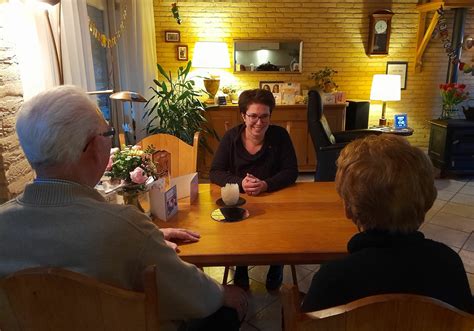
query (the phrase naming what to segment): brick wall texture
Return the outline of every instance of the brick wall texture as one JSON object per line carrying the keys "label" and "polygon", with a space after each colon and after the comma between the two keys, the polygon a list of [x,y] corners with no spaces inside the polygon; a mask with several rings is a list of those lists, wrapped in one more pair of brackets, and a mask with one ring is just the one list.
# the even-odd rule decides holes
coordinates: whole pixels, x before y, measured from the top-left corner
{"label": "brick wall texture", "polygon": [[[415,74],[415,63],[416,43],[419,13],[416,8],[417,0],[379,1],[323,0],[279,0],[265,1],[261,0],[191,1],[180,0],[178,4],[182,23],[178,25],[171,14],[171,4],[176,1],[154,0],[157,53],[158,62],[172,72],[185,62],[177,61],[176,49],[177,43],[164,42],[164,30],[179,30],[181,37],[179,44],[188,45],[191,60],[195,41],[226,41],[233,54],[233,39],[297,39],[303,41],[303,70],[302,74],[258,73],[232,73],[233,69],[229,69],[240,89],[258,87],[259,81],[289,81],[300,82],[303,88],[313,86],[314,82],[309,78],[309,74],[327,66],[339,71],[334,80],[339,86],[338,90],[346,92],[348,99],[369,99],[373,74],[385,73],[387,61],[408,61],[408,77],[406,90],[402,90],[401,101],[387,103],[387,118],[391,119],[395,113],[408,113],[409,125],[416,131],[409,139],[412,144],[426,149],[429,141],[429,120],[440,116],[441,102],[438,85],[446,80],[448,60],[441,41],[437,39],[430,40],[423,57],[423,71]],[[366,56],[369,28],[369,15],[378,9],[390,9],[395,13],[392,20],[389,56]],[[381,102],[373,101],[371,105],[369,124],[377,125],[381,111]],[[470,92],[474,93],[474,76],[460,73],[458,81],[468,85]],[[469,9],[465,29],[465,35],[474,33],[474,12]],[[450,39],[454,15],[452,10],[445,10]],[[474,50],[462,53],[462,61],[473,65]],[[432,17],[431,12],[426,21],[427,27]]]}
{"label": "brick wall texture", "polygon": [[15,115],[23,101],[21,83],[18,70],[18,64],[14,49],[14,44],[9,38],[3,25],[0,19],[0,203],[4,202],[23,191],[24,185],[34,177],[31,169],[24,156],[15,133]]}

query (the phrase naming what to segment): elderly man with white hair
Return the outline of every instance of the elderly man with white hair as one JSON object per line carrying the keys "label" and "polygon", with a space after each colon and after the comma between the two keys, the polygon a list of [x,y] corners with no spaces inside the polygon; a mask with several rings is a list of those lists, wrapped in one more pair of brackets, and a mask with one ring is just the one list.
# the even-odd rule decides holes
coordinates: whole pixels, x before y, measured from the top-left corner
{"label": "elderly man with white hair", "polygon": [[101,177],[108,162],[113,131],[94,104],[82,90],[72,86],[61,86],[43,92],[24,103],[17,116],[16,130],[22,147],[29,162],[36,173],[36,179],[25,187],[24,193],[0,207],[0,278],[23,268],[42,266],[62,267],[91,276],[101,281],[136,290],[142,288],[141,274],[147,265],[157,264],[157,282],[161,324],[159,330],[206,330],[213,329],[238,330],[239,320],[245,313],[247,302],[245,292],[235,286],[221,286],[196,267],[181,260],[173,249],[166,244],[165,240],[182,239],[193,241],[199,240],[198,234],[185,230],[160,229],[145,215],[132,206],[108,204],[94,188]]}

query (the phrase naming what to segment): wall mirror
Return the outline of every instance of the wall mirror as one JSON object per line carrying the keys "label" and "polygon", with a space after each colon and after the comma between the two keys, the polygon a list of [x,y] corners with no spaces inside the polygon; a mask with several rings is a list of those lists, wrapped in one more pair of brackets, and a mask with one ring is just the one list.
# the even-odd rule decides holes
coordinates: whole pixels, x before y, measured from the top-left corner
{"label": "wall mirror", "polygon": [[283,73],[302,73],[302,55],[303,41],[297,40],[234,40],[234,72],[273,72],[277,71]]}

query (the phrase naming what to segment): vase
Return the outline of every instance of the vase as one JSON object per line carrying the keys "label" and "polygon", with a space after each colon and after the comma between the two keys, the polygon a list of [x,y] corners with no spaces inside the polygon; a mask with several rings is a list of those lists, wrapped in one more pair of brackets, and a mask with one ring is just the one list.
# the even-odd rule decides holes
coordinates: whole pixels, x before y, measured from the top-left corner
{"label": "vase", "polygon": [[442,112],[440,117],[438,118],[441,119],[449,119],[453,118],[453,115],[457,110],[455,106],[456,105],[444,104],[443,104],[442,108]]}
{"label": "vase", "polygon": [[140,202],[142,194],[147,194],[147,192],[140,190],[135,189],[131,189],[129,190],[125,189],[118,194],[122,195],[124,204],[136,206],[141,212],[145,212],[145,211]]}

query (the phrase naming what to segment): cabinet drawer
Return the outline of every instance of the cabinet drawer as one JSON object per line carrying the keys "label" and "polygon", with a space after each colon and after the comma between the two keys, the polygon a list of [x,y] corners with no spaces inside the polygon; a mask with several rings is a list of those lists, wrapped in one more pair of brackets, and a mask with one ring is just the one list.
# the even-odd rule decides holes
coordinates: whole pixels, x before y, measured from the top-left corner
{"label": "cabinet drawer", "polygon": [[470,155],[458,156],[454,156],[450,158],[452,159],[450,160],[448,165],[448,169],[457,170],[471,170],[473,169],[474,159],[474,154]]}
{"label": "cabinet drawer", "polygon": [[452,137],[451,144],[451,152],[454,154],[474,154],[474,132],[471,131],[467,132],[463,130],[463,131],[458,132],[454,132]]}

